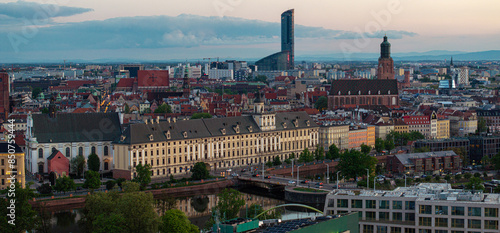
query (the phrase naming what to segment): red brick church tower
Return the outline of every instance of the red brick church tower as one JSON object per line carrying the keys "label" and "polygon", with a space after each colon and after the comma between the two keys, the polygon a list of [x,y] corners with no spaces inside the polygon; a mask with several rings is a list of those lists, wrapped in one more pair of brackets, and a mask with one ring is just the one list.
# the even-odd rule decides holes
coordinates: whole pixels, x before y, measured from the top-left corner
{"label": "red brick church tower", "polygon": [[390,49],[391,45],[388,41],[386,36],[384,36],[384,40],[381,44],[381,55],[378,61],[379,61],[377,73],[377,79],[395,79],[394,67],[394,63],[393,60],[390,55]]}

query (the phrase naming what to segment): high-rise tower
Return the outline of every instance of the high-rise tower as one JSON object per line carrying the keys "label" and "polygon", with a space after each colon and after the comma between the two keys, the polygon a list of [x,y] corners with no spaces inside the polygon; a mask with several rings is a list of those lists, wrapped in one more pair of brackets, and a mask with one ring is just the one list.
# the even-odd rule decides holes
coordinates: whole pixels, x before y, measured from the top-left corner
{"label": "high-rise tower", "polygon": [[9,99],[10,91],[9,85],[10,87],[9,78],[9,74],[4,71],[0,71],[0,119],[6,121],[10,112],[10,103]]}
{"label": "high-rise tower", "polygon": [[380,44],[381,50],[381,55],[378,61],[379,61],[377,73],[377,79],[395,79],[394,67],[394,63],[393,60],[390,55],[390,49],[391,45],[388,41],[386,36],[384,36],[384,41]]}
{"label": "high-rise tower", "polygon": [[285,51],[289,51],[289,55],[287,65],[287,69],[294,69],[294,9],[291,9],[286,11],[281,14],[281,48],[282,52]]}

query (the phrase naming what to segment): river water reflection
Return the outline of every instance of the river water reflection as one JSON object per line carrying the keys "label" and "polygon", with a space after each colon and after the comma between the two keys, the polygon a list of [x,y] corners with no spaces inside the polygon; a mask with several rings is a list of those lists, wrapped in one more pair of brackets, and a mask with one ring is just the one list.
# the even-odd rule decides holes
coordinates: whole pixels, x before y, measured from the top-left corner
{"label": "river water reflection", "polygon": [[[217,194],[212,194],[208,195],[204,195],[191,197],[186,197],[176,198],[176,208],[182,211],[187,215],[191,222],[201,228],[205,227],[205,223],[209,218],[211,213],[210,211],[216,204],[218,200]],[[66,210],[53,213],[51,221],[52,227],[52,232],[57,233],[62,232],[66,233],[70,232],[75,233],[84,232],[78,226],[78,222],[81,218],[82,213],[81,209],[72,209],[70,210]],[[280,196],[268,195],[266,196],[248,193],[249,190],[240,190],[244,195],[247,206],[254,204],[258,204],[264,206],[264,209],[268,209],[277,205],[283,204],[286,202]],[[287,210],[282,217],[285,219],[296,218],[297,216],[306,217],[305,213],[295,212]],[[241,216],[245,216],[246,206],[241,211]]]}

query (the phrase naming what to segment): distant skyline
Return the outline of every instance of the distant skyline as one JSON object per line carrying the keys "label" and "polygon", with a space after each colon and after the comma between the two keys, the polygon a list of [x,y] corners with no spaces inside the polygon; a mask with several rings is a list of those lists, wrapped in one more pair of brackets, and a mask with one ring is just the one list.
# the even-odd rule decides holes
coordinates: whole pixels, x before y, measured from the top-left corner
{"label": "distant skyline", "polygon": [[206,57],[241,58],[258,59],[280,50],[280,14],[289,9],[295,9],[295,56],[317,56],[343,53],[347,59],[352,53],[378,53],[383,34],[387,34],[394,54],[438,50],[473,52],[499,49],[500,29],[500,15],[496,12],[500,7],[500,2],[493,0],[468,1],[464,0],[383,0],[331,1],[313,0],[309,1],[291,0],[195,0],[173,1],[148,0],[142,1],[123,0],[119,1],[75,0],[38,0],[34,1],[0,1],[0,62],[8,62],[77,59],[83,60],[110,59],[144,60],[199,59]]}

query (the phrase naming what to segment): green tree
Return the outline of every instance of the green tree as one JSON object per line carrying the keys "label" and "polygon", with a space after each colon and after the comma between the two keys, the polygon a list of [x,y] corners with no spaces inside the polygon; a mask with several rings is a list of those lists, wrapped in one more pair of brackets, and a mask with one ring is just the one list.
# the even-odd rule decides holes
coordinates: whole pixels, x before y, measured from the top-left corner
{"label": "green tree", "polygon": [[275,156],[273,160],[273,165],[276,166],[283,164],[282,163],[279,156]]}
{"label": "green tree", "polygon": [[271,161],[269,161],[264,164],[268,167],[272,167],[273,166],[273,162]]}
{"label": "green tree", "polygon": [[125,225],[126,224],[125,219],[122,215],[115,213],[107,214],[103,213],[103,214],[98,215],[95,220],[95,221],[92,222],[93,228],[93,233],[111,233],[126,232]]}
{"label": "green tree", "polygon": [[[34,211],[28,201],[32,199],[35,195],[31,189],[27,188],[22,188],[19,183],[15,183],[14,193],[15,197],[0,198],[0,226],[1,232],[7,232],[18,233],[25,232],[26,230],[30,231],[36,227],[39,222],[36,211]],[[10,213],[12,205],[14,205],[15,213],[14,220],[13,222]],[[10,203],[11,200],[15,200],[15,204]]]}
{"label": "green tree", "polygon": [[474,177],[480,178],[482,176],[481,173],[477,172],[475,174],[474,172]]}
{"label": "green tree", "polygon": [[134,181],[139,183],[140,185],[141,190],[145,190],[151,181],[151,165],[148,164],[144,165],[142,165],[141,163],[135,167],[136,169],[137,176],[134,179]]}
{"label": "green tree", "polygon": [[340,157],[340,151],[338,147],[334,144],[333,144],[329,146],[327,155],[327,159],[334,160]]}
{"label": "green tree", "polygon": [[129,114],[130,112],[130,108],[128,104],[125,104],[124,111],[124,113]]}
{"label": "green tree", "polygon": [[45,183],[41,185],[42,186],[37,187],[37,191],[41,194],[52,194],[52,187],[49,183]]}
{"label": "green tree", "polygon": [[440,182],[441,178],[439,175],[437,176],[434,177],[434,178],[436,182]]}
{"label": "green tree", "polygon": [[132,192],[136,192],[140,190],[140,185],[136,182],[126,181],[122,183],[122,188],[125,193]]}
{"label": "green tree", "polygon": [[346,178],[356,178],[360,175],[366,174],[365,173],[368,168],[372,174],[375,170],[375,166],[377,162],[377,158],[362,153],[362,152],[352,149],[341,154],[339,162],[336,169],[342,173]]}
{"label": "green tree", "polygon": [[470,180],[472,176],[472,174],[470,173],[466,173],[465,172],[464,177],[466,180]]}
{"label": "green tree", "polygon": [[79,178],[82,175],[84,170],[86,166],[85,159],[83,155],[79,155],[71,159],[70,166],[72,173],[76,174]]}
{"label": "green tree", "polygon": [[324,160],[325,157],[324,152],[324,148],[322,146],[318,146],[315,151],[314,154],[315,160],[318,161]]}
{"label": "green tree", "polygon": [[430,148],[428,147],[422,147],[414,149],[414,152],[417,153],[430,152]]}
{"label": "green tree", "polygon": [[200,118],[207,119],[212,118],[212,115],[208,113],[194,113],[191,117],[191,119],[202,119]]}
{"label": "green tree", "polygon": [[33,87],[32,94],[32,99],[33,99],[37,98],[40,93],[42,93],[42,89],[39,87],[35,87],[34,89]]}
{"label": "green tree", "polygon": [[381,153],[384,150],[385,146],[385,141],[381,138],[377,138],[375,141],[375,151],[376,149],[377,153]]}
{"label": "green tree", "polygon": [[76,189],[76,185],[73,179],[72,179],[67,176],[62,176],[56,180],[56,183],[55,190],[60,192],[64,192],[71,191]]}
{"label": "green tree", "polygon": [[463,147],[454,147],[452,148],[448,148],[444,150],[447,151],[453,151],[458,155],[459,155],[462,160],[464,166],[466,166],[470,164],[468,155],[467,154],[467,150]]}
{"label": "green tree", "polygon": [[171,209],[166,211],[162,217],[161,217],[159,229],[161,233],[199,233],[199,228],[195,225],[191,224],[191,223],[185,214],[181,211],[177,209]]}
{"label": "green tree", "polygon": [[[468,189],[473,190],[471,189],[478,190],[484,190],[484,186],[482,184],[483,180],[482,182],[481,178],[476,177],[472,177],[469,182],[465,184],[466,189]],[[469,174],[468,172],[467,174]]]}
{"label": "green tree", "polygon": [[157,107],[159,108],[155,109],[154,113],[172,113],[171,106],[165,103],[164,103]]}
{"label": "green tree", "polygon": [[372,148],[371,147],[366,145],[363,143],[361,146],[361,152],[364,154],[369,154]]}
{"label": "green tree", "polygon": [[239,212],[241,208],[245,205],[245,201],[242,194],[238,191],[234,189],[225,189],[217,195],[219,200],[215,208],[219,212],[221,221],[226,221],[224,220],[232,219],[238,217]]}
{"label": "green tree", "polygon": [[158,232],[158,225],[159,221],[158,217],[154,208],[154,199],[152,193],[140,192],[132,192],[123,194],[118,201],[117,212],[123,216],[125,220],[125,229],[127,229],[127,232],[149,232],[151,233]]}
{"label": "green tree", "polygon": [[110,180],[106,181],[106,189],[108,190],[112,190],[116,184],[117,183],[113,180]]}
{"label": "green tree", "polygon": [[482,117],[480,117],[477,122],[477,133],[487,133],[488,129],[486,122],[486,120]]}
{"label": "green tree", "polygon": [[99,156],[93,153],[88,156],[88,158],[87,165],[88,169],[94,171],[99,172],[100,168],[100,161]]}
{"label": "green tree", "polygon": [[144,109],[142,113],[151,113],[152,112],[150,108],[145,108],[147,109]]}
{"label": "green tree", "polygon": [[395,145],[393,141],[391,140],[387,140],[384,142],[384,146],[386,150],[390,152],[391,150],[395,148]]}
{"label": "green tree", "polygon": [[492,165],[493,165],[495,170],[500,170],[500,152],[498,153],[494,156],[492,157],[490,161]]}
{"label": "green tree", "polygon": [[83,185],[84,188],[87,188],[91,190],[92,191],[99,188],[101,184],[100,179],[100,174],[97,172],[90,170],[85,172],[85,181]]}
{"label": "green tree", "polygon": [[449,183],[451,179],[451,175],[448,174],[443,178]]}
{"label": "green tree", "polygon": [[322,96],[315,102],[314,107],[320,111],[322,111],[328,108],[328,101],[326,97],[324,96]]}
{"label": "green tree", "polygon": [[292,162],[290,158],[288,158],[284,160],[285,163],[289,165],[289,164],[293,163]]}
{"label": "green tree", "polygon": [[82,218],[80,223],[84,228],[86,232],[123,232],[128,233],[141,232],[145,232],[149,233],[158,232],[158,216],[154,208],[153,196],[151,193],[139,192],[127,192],[121,195],[114,191],[107,193],[95,193],[87,196],[86,199]]}
{"label": "green tree", "polygon": [[206,179],[209,177],[209,170],[207,169],[207,165],[203,162],[197,162],[193,167],[191,170],[192,174],[191,177],[193,180],[197,180]]}
{"label": "green tree", "polygon": [[462,175],[460,174],[456,174],[454,179],[457,181],[460,181],[462,179]]}
{"label": "green tree", "polygon": [[309,148],[305,148],[300,155],[298,161],[301,162],[306,163],[314,161],[314,157],[308,149]]}

